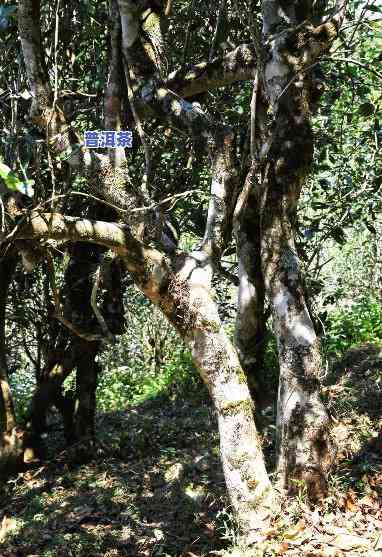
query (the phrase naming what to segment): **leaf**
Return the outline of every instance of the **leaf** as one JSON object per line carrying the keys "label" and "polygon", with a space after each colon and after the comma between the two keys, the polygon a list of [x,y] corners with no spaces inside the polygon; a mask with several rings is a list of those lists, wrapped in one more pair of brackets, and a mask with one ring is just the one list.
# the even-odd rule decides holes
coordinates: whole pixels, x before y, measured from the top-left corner
{"label": "leaf", "polygon": [[1,162],[0,163],[0,178],[4,181],[6,185],[9,189],[14,190],[22,183],[17,177],[11,170],[8,166]]}
{"label": "leaf", "polygon": [[382,534],[379,534],[374,545],[374,549],[377,550],[382,550]]}
{"label": "leaf", "polygon": [[365,547],[369,547],[369,542],[366,538],[362,538],[362,537],[349,534],[338,534],[330,543],[330,545],[342,550],[347,551],[357,548]]}
{"label": "leaf", "polygon": [[382,7],[380,6],[375,5],[371,5],[364,9],[366,9],[366,11],[368,11],[376,13],[382,13]]}
{"label": "leaf", "polygon": [[306,527],[306,523],[302,518],[296,525],[288,529],[284,534],[284,538],[291,540],[295,539],[304,531]]}
{"label": "leaf", "polygon": [[378,504],[370,495],[366,495],[358,501],[359,506],[362,506],[374,508],[376,506],[378,506]]}
{"label": "leaf", "polygon": [[278,548],[277,549],[277,555],[283,555],[288,551],[289,547],[289,546],[288,542],[282,542]]}
{"label": "leaf", "polygon": [[346,496],[346,498],[344,504],[346,510],[352,512],[356,512],[359,510],[357,505],[355,503],[355,495],[354,491],[350,490],[349,490]]}
{"label": "leaf", "polygon": [[374,113],[375,109],[374,105],[373,104],[369,102],[365,102],[359,106],[358,111],[360,115],[366,117],[370,116]]}
{"label": "leaf", "polygon": [[4,516],[1,523],[0,532],[0,542],[4,541],[4,540],[9,532],[16,529],[17,525],[17,521],[15,519],[7,517],[5,514]]}

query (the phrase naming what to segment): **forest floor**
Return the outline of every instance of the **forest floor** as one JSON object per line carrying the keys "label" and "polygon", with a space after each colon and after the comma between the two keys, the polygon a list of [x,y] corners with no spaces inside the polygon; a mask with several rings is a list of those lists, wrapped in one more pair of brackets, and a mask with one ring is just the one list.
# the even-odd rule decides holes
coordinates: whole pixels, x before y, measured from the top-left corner
{"label": "forest floor", "polygon": [[[59,452],[52,462],[11,478],[0,487],[0,557],[114,557],[122,556],[203,557],[217,555],[248,557],[260,554],[251,549],[245,551],[235,546],[235,529],[226,497],[224,481],[220,464],[216,421],[204,389],[189,389],[174,385],[168,392],[122,412],[100,415],[98,419],[99,443],[91,461],[76,448]],[[272,527],[266,533],[262,555],[326,557],[355,556],[376,557],[382,555],[382,348],[372,345],[364,345],[349,351],[328,376],[324,391],[334,423],[334,434],[339,445],[337,464],[331,477],[329,494],[322,508],[310,508],[302,485],[297,498],[285,499],[282,512],[273,518]],[[272,439],[274,430],[270,422],[264,431],[264,448],[272,460]],[[55,433],[58,444],[62,442],[59,434]]]}

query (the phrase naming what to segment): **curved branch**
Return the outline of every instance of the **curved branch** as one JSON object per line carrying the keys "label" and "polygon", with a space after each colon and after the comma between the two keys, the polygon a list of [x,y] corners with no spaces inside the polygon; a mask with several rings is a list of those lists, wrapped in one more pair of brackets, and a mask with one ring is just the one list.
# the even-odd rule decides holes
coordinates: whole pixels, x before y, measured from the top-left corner
{"label": "curved branch", "polygon": [[202,62],[198,64],[188,66],[171,73],[165,81],[166,86],[171,90],[180,96],[186,98],[209,91],[210,90],[229,85],[234,82],[254,79],[257,68],[257,59],[254,46],[251,44],[242,44],[235,49],[224,56],[215,59],[209,62]]}
{"label": "curved branch", "polygon": [[164,254],[157,250],[153,249],[136,239],[131,232],[128,226],[114,223],[71,217],[57,213],[31,214],[15,233],[14,237],[18,239],[49,239],[61,241],[94,243],[111,249],[123,258],[129,271],[140,289],[153,301],[159,300],[162,292],[166,285],[171,271]]}

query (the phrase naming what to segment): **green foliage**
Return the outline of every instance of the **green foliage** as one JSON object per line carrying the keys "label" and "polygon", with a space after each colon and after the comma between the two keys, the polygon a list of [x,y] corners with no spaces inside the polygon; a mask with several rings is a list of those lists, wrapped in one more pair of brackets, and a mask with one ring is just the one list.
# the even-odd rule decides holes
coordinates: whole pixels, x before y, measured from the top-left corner
{"label": "green foliage", "polygon": [[157,370],[143,369],[139,362],[133,362],[128,365],[114,368],[101,375],[97,392],[98,409],[105,411],[111,411],[120,409],[130,405],[140,404],[145,401],[175,390],[187,390],[188,397],[192,391],[199,390],[201,386],[199,378],[193,365],[190,353],[181,347],[173,347],[173,352],[171,358],[164,366]]}
{"label": "green foliage", "polygon": [[336,309],[329,315],[326,327],[326,334],[324,340],[324,347],[328,355],[339,357],[353,346],[364,343],[382,343],[382,310],[380,305],[375,299],[366,297],[358,300],[353,304],[348,307]]}
{"label": "green foliage", "polygon": [[35,388],[36,382],[34,374],[32,370],[28,368],[28,363],[25,358],[23,358],[19,368],[14,373],[10,375],[9,380],[12,391],[15,408],[16,416],[22,422],[27,416],[31,398],[31,394]]}
{"label": "green foliage", "polygon": [[9,167],[0,161],[0,177],[4,182],[7,188],[11,190],[17,190],[22,191],[33,185],[34,185],[34,180],[21,180],[13,173]]}

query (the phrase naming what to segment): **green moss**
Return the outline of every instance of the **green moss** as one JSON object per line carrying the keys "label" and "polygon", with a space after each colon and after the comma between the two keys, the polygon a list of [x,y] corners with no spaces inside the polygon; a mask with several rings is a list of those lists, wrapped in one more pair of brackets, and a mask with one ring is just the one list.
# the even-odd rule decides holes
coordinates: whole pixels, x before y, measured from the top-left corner
{"label": "green moss", "polygon": [[236,371],[236,375],[238,379],[239,383],[243,384],[248,382],[247,377],[244,371],[240,366]]}
{"label": "green moss", "polygon": [[200,327],[208,331],[215,333],[219,333],[220,329],[221,331],[221,324],[215,321],[210,321],[206,319],[201,319],[200,322]]}
{"label": "green moss", "polygon": [[237,414],[242,413],[248,416],[253,414],[253,404],[251,400],[245,399],[247,400],[242,400],[228,403],[222,406],[221,411],[224,416]]}

